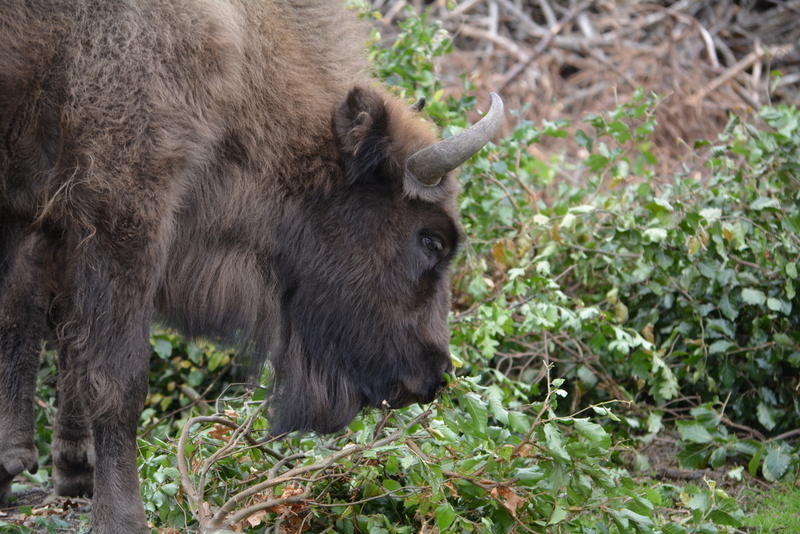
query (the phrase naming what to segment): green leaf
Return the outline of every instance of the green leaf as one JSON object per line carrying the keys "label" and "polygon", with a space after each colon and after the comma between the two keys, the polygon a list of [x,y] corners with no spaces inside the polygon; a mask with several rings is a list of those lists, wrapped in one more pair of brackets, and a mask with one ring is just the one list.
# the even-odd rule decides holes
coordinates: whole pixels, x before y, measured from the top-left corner
{"label": "green leaf", "polygon": [[709,461],[709,465],[713,468],[718,468],[725,464],[727,457],[727,452],[725,448],[719,447],[714,450],[710,456]]}
{"label": "green leaf", "polygon": [[767,303],[767,308],[773,311],[780,311],[782,307],[782,303],[780,299],[778,299],[770,297],[771,298],[767,298],[766,305]]}
{"label": "green leaf", "polygon": [[514,411],[510,411],[508,414],[508,422],[510,427],[513,431],[522,433],[527,432],[530,427],[530,421],[528,417],[523,413]]}
{"label": "green leaf", "polygon": [[570,457],[564,448],[563,443],[563,437],[559,428],[555,423],[549,422],[544,425],[544,431],[546,440],[546,447],[552,455],[554,459],[566,463],[570,462]]}
{"label": "green leaf", "polygon": [[469,413],[471,420],[471,430],[474,435],[482,439],[486,439],[487,419],[487,409],[481,397],[473,393],[467,393],[462,397],[465,401],[465,410]]}
{"label": "green leaf", "polygon": [[163,359],[168,359],[171,357],[173,349],[173,344],[168,340],[158,337],[151,337],[151,344],[155,353]]}
{"label": "green leaf", "polygon": [[722,210],[718,208],[708,208],[699,211],[699,215],[708,221],[714,221],[718,219],[722,216]]}
{"label": "green leaf", "polygon": [[583,437],[600,448],[607,450],[611,445],[611,438],[601,425],[591,422],[587,419],[574,419],[573,423],[577,432]]}
{"label": "green leaf", "polygon": [[446,501],[437,507],[435,514],[435,518],[437,525],[440,530],[445,530],[452,524],[456,517],[456,513],[452,506],[449,502]]}
{"label": "green leaf", "polygon": [[743,288],[741,294],[742,298],[745,303],[753,305],[763,305],[766,301],[766,295],[762,291],[754,289],[748,288]]}
{"label": "green leaf", "polygon": [[712,441],[712,437],[708,430],[698,423],[694,421],[677,421],[676,424],[682,439],[694,443],[709,443]]}
{"label": "green leaf", "polygon": [[760,402],[757,407],[756,411],[759,422],[768,430],[772,430],[777,424],[773,416],[773,411],[768,405],[763,402]]}
{"label": "green leaf", "polygon": [[710,454],[710,445],[706,444],[688,443],[679,451],[677,456],[680,466],[687,469],[702,469],[706,467]]}
{"label": "green leaf", "polygon": [[772,198],[764,197],[760,197],[749,206],[753,210],[758,211],[769,208],[780,208],[780,201],[776,199]]}
{"label": "green leaf", "polygon": [[719,301],[719,306],[720,310],[729,320],[734,321],[737,319],[739,312],[738,308],[733,305],[730,300],[729,296],[729,292],[725,292],[722,296]]}
{"label": "green leaf", "polygon": [[687,534],[688,532],[686,529],[674,523],[667,523],[662,526],[662,530],[663,534]]}
{"label": "green leaf", "polygon": [[544,474],[541,468],[536,466],[534,467],[522,468],[514,471],[514,476],[518,478],[521,485],[526,486],[534,486],[544,479]]}
{"label": "green leaf", "polygon": [[160,488],[167,496],[176,496],[181,486],[177,483],[169,483],[164,485]]}
{"label": "green leaf", "polygon": [[748,464],[748,470],[749,474],[753,477],[757,477],[758,468],[760,464],[763,457],[764,448],[762,444],[753,455]]}
{"label": "green leaf", "polygon": [[764,460],[764,464],[762,470],[765,478],[772,482],[778,481],[786,472],[791,464],[791,457],[783,452],[778,448],[773,448],[769,453]]}
{"label": "green leaf", "polygon": [[578,129],[575,134],[575,140],[578,145],[586,148],[586,150],[590,153],[592,152],[593,144],[594,139],[586,135],[586,133],[582,130]]}
{"label": "green leaf", "polygon": [[396,480],[392,479],[383,479],[383,487],[390,491],[397,491],[402,488],[402,484]]}
{"label": "green leaf", "polygon": [[666,229],[660,228],[649,228],[643,232],[643,237],[645,238],[645,242],[650,243],[657,243],[662,242],[666,240],[668,234]]}
{"label": "green leaf", "polygon": [[718,340],[710,345],[708,350],[709,354],[721,354],[726,353],[730,349],[736,347],[736,344],[725,340]]}
{"label": "green leaf", "polygon": [[641,514],[639,514],[627,508],[623,508],[620,512],[620,514],[634,521],[638,524],[647,526],[649,527],[654,525],[651,519]]}
{"label": "green leaf", "polygon": [[547,524],[552,525],[562,522],[567,516],[567,511],[562,508],[558,503],[556,503],[550,516],[549,520]]}

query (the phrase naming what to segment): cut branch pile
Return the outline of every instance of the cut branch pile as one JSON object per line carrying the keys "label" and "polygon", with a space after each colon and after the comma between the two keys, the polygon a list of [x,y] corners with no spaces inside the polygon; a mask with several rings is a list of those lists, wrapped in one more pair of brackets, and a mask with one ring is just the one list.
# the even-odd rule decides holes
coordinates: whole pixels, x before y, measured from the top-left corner
{"label": "cut branch pile", "polygon": [[[417,1],[410,3],[417,12],[430,8],[432,16],[442,22],[455,38],[455,52],[439,61],[440,75],[451,92],[461,91],[460,74],[469,71],[480,95],[492,90],[500,92],[511,110],[527,106],[524,118],[536,120],[566,118],[579,121],[586,113],[612,109],[620,102],[625,101],[637,87],[667,96],[656,115],[661,128],[654,138],[663,151],[672,156],[680,156],[675,140],[713,139],[727,121],[728,113],[780,102],[797,104],[800,100],[800,0],[777,1],[691,0],[646,2],[635,0],[464,0],[457,2],[437,0],[432,7]],[[386,25],[404,15],[407,0],[375,1],[373,5],[382,11]],[[782,72],[780,79],[770,74],[774,69]]]}

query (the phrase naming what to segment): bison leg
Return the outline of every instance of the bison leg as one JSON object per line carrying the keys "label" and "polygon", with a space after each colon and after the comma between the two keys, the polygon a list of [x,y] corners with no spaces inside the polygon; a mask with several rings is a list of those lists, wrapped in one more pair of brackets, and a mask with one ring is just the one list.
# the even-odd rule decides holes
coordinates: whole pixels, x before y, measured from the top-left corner
{"label": "bison leg", "polygon": [[114,332],[128,339],[115,339],[113,347],[100,348],[94,353],[98,364],[90,366],[88,376],[91,387],[89,409],[92,418],[91,425],[95,454],[93,511],[92,516],[93,534],[140,534],[149,533],[141,500],[136,459],[136,433],[147,390],[149,314],[145,324],[130,325],[131,332],[124,332],[122,326]]}
{"label": "bison leg", "polygon": [[38,454],[34,441],[34,400],[36,376],[38,371],[41,339],[46,327],[44,297],[41,275],[35,256],[37,239],[33,236],[27,236],[5,251],[10,264],[2,279],[0,291],[0,503],[6,502],[9,496],[12,478],[25,470],[34,473],[38,470]]}
{"label": "bison leg", "polygon": [[92,469],[92,447],[87,445],[91,435],[94,454],[92,529],[93,534],[149,534],[141,499],[136,458],[136,433],[147,390],[149,359],[149,332],[156,282],[157,257],[146,250],[118,247],[115,238],[98,233],[79,241],[80,245],[65,248],[75,251],[65,269],[72,284],[68,299],[55,310],[63,361],[69,368],[61,383],[65,411],[58,425],[54,453],[56,481],[61,491],[81,493],[90,491],[87,480]]}
{"label": "bison leg", "polygon": [[70,364],[69,351],[65,349],[59,352],[58,410],[53,441],[51,446],[54,488],[57,494],[70,497],[85,496],[92,496],[93,492],[95,457],[94,446],[91,430],[89,416],[86,412],[86,403],[88,399],[82,397],[81,392],[76,386],[77,382],[73,377],[80,371]]}

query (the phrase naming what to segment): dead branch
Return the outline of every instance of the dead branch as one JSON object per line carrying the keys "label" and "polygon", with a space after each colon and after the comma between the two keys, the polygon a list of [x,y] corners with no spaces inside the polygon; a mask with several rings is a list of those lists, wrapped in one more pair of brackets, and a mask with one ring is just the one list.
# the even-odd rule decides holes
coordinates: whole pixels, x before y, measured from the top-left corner
{"label": "dead branch", "polygon": [[[224,417],[219,416],[191,418],[184,427],[178,445],[178,466],[183,490],[187,496],[191,513],[200,523],[199,534],[210,534],[221,531],[238,523],[259,512],[272,509],[278,506],[309,501],[312,497],[313,484],[329,477],[327,472],[346,458],[350,458],[366,451],[381,448],[401,438],[406,430],[431,414],[430,408],[387,436],[364,445],[351,443],[311,464],[293,467],[281,472],[290,462],[307,458],[304,452],[281,458],[267,473],[266,479],[243,490],[230,497],[217,511],[212,513],[209,507],[203,505],[207,474],[215,462],[229,454],[244,440],[253,448],[261,445],[249,433],[262,408],[260,407],[240,425]],[[229,440],[203,463],[197,484],[192,484],[186,452],[191,429],[199,424],[203,425],[214,424],[224,425],[234,430]],[[241,507],[254,497],[280,485],[293,482],[303,483],[305,489],[301,492],[270,499]]]}

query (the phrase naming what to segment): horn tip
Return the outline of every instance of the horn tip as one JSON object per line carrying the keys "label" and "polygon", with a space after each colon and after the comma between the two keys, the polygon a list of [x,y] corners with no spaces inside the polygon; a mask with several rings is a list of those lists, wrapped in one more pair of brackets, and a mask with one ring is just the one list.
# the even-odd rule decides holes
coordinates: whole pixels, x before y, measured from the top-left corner
{"label": "horn tip", "polygon": [[499,110],[503,110],[504,106],[503,102],[499,95],[498,94],[494,92],[490,92],[491,103],[491,107],[494,108],[494,106],[498,106]]}

